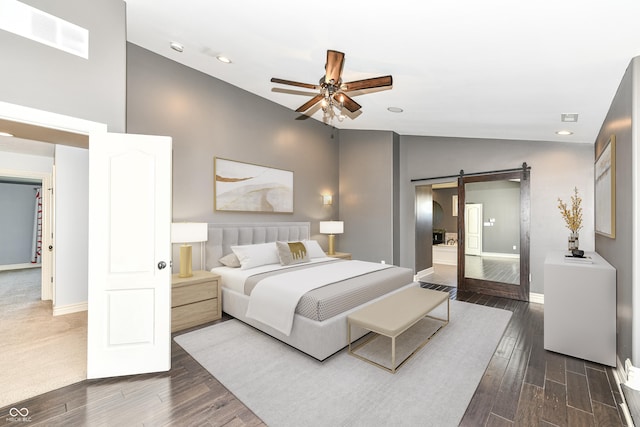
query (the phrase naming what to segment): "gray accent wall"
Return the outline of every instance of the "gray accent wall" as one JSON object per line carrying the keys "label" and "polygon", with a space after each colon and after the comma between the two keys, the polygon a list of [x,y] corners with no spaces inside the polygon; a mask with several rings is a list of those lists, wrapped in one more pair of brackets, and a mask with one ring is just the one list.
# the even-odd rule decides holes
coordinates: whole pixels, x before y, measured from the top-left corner
{"label": "gray accent wall", "polygon": [[34,227],[35,205],[35,188],[39,188],[41,184],[0,182],[0,237],[0,265],[24,264],[31,262]]}
{"label": "gray accent wall", "polygon": [[615,239],[596,234],[595,239],[595,250],[617,269],[617,354],[622,363],[629,357],[635,366],[640,366],[640,339],[633,337],[638,335],[636,328],[640,320],[639,307],[633,303],[639,288],[637,275],[638,261],[638,234],[637,224],[639,212],[634,208],[638,197],[638,182],[634,180],[634,173],[638,174],[638,143],[640,143],[637,127],[640,123],[638,108],[640,104],[640,56],[631,61],[624,75],[596,140],[595,151],[592,155],[592,162],[596,159],[611,136],[615,134],[616,146],[616,226]]}
{"label": "gray accent wall", "polygon": [[440,188],[433,189],[433,201],[438,203],[442,208],[442,218],[434,218],[433,229],[444,229],[448,233],[457,233],[457,210],[455,217],[454,214],[453,201],[452,197],[458,194],[457,186],[456,188]]}
{"label": "gray accent wall", "polygon": [[406,227],[406,233],[412,233],[415,238],[415,272],[419,273],[433,266],[433,220],[433,193],[431,185],[421,185],[415,187],[415,231]]}
{"label": "gray accent wall", "polygon": [[410,180],[458,174],[461,168],[469,173],[521,167],[524,161],[531,167],[531,251],[530,260],[532,293],[544,293],[544,259],[549,251],[566,249],[569,232],[557,208],[557,197],[568,199],[576,185],[583,199],[584,213],[584,229],[580,234],[580,244],[582,249],[594,251],[593,187],[593,144],[563,144],[540,141],[520,141],[412,136],[400,136],[401,162],[401,234],[403,238],[401,249],[401,266],[415,268],[415,187],[422,184]]}
{"label": "gray accent wall", "polygon": [[0,45],[2,49],[2,67],[0,67],[1,101],[107,124],[110,131],[121,132],[125,131],[126,35],[125,2],[118,0],[69,0],[61,1],[39,0],[22,0],[27,4],[89,30],[89,59],[85,59],[5,31],[0,30]]}
{"label": "gray accent wall", "polygon": [[399,217],[394,214],[400,210],[393,190],[398,184],[399,171],[393,166],[399,164],[397,157],[399,151],[398,142],[395,134],[391,132],[378,131],[340,130],[340,219],[344,221],[344,234],[337,236],[336,251],[352,253],[353,258],[373,262],[399,263],[399,256],[393,250],[399,246],[400,237],[395,230],[399,230]]}
{"label": "gray accent wall", "polygon": [[[338,177],[339,147],[337,130],[312,118],[301,119],[300,115],[284,107],[132,44],[128,44],[127,119],[127,132],[169,136],[173,138],[173,221],[196,221],[217,223],[250,222],[311,221],[311,236],[317,239],[327,250],[327,237],[319,234],[319,221],[339,218]],[[222,158],[292,171],[294,175],[294,214],[228,212],[214,211],[214,156]],[[333,194],[334,204],[326,207],[322,203],[322,194]],[[338,249],[343,249],[340,235],[337,242]],[[199,257],[194,248],[194,260]],[[385,192],[391,194],[391,187]]]}
{"label": "gray accent wall", "polygon": [[483,223],[482,238],[482,253],[520,254],[520,182],[502,181],[489,181],[487,182],[469,183],[465,185],[465,203],[477,203],[482,204]]}

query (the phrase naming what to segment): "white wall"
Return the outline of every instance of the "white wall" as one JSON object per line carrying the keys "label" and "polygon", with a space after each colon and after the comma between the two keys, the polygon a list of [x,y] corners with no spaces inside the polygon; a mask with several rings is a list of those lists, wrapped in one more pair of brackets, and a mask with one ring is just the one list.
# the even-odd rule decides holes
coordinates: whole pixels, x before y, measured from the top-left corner
{"label": "white wall", "polygon": [[9,152],[0,152],[0,175],[4,171],[39,172],[46,173],[52,173],[53,157],[48,157],[31,155]]}
{"label": "white wall", "polygon": [[54,236],[55,258],[55,282],[54,309],[86,303],[88,294],[87,290],[88,280],[88,202],[89,188],[88,184],[89,150],[68,146],[56,145],[55,156],[55,225]]}

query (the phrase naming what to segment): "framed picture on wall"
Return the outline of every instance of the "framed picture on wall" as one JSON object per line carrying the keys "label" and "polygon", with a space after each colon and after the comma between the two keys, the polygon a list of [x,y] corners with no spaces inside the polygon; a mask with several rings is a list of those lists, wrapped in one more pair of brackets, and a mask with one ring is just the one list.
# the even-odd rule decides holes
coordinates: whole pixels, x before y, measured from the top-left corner
{"label": "framed picture on wall", "polygon": [[214,162],[214,210],[219,211],[252,212],[288,213],[293,213],[293,172],[284,170],[215,157]]}
{"label": "framed picture on wall", "polygon": [[612,134],[595,162],[595,233],[615,239],[616,187],[615,177],[616,173],[615,162],[616,164],[615,135]]}

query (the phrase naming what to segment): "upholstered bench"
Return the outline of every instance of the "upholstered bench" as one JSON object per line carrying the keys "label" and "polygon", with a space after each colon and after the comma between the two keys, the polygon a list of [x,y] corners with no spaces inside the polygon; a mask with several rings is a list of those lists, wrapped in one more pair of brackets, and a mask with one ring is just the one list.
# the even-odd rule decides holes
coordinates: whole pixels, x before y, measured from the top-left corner
{"label": "upholstered bench", "polygon": [[[393,373],[428,342],[437,332],[449,323],[449,293],[416,287],[406,289],[370,304],[348,315],[347,320],[349,349],[348,353],[381,368]],[[443,322],[440,326],[422,342],[418,346],[414,351],[396,366],[396,340],[401,334],[426,317]],[[355,352],[377,337],[379,335],[391,338],[391,366],[387,367]],[[356,326],[374,333],[368,338],[352,347],[351,338],[352,326]],[[429,315],[432,310],[446,302],[447,304],[447,315],[446,319],[434,317]]]}

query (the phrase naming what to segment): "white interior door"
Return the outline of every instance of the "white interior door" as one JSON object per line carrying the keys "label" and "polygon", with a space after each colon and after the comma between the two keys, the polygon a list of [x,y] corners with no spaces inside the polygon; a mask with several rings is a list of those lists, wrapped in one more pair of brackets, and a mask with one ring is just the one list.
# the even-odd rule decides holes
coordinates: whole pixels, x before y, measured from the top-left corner
{"label": "white interior door", "polygon": [[90,135],[89,150],[89,255],[87,377],[94,378],[170,370],[171,354],[170,348],[171,254],[170,232],[171,216],[171,138],[167,137],[121,134],[98,133]]}
{"label": "white interior door", "polygon": [[41,296],[42,300],[53,300],[53,239],[52,235],[53,225],[53,199],[52,195],[53,189],[53,175],[49,175],[42,180],[43,213],[42,224],[42,237],[41,260]]}
{"label": "white interior door", "polygon": [[465,255],[475,255],[480,256],[482,253],[482,204],[465,204]]}

